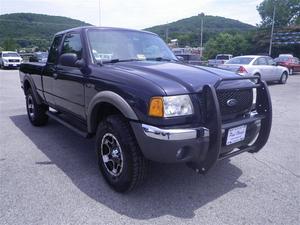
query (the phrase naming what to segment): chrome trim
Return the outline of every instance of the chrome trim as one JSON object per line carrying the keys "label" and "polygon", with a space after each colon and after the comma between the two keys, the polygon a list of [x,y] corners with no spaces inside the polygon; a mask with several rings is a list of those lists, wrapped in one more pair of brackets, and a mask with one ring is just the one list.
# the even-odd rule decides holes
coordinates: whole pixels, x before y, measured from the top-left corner
{"label": "chrome trim", "polygon": [[187,129],[163,129],[149,125],[145,124],[141,124],[145,134],[149,137],[162,140],[179,140],[196,139],[198,131],[202,133],[201,137],[208,137],[209,135],[209,131],[207,128],[203,127]]}

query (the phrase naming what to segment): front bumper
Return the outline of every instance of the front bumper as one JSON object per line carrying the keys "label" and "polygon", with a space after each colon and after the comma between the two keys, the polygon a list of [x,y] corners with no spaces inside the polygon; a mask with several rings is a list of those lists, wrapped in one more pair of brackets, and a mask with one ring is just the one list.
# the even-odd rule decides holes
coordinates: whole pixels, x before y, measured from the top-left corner
{"label": "front bumper", "polygon": [[[216,93],[216,89],[219,84],[214,87],[209,86],[205,86],[203,92],[206,100],[205,119],[205,127],[198,127],[181,129],[165,128],[160,128],[132,121],[131,125],[141,150],[146,158],[155,161],[167,163],[184,162],[194,169],[202,173],[206,172],[214,165],[216,161],[226,158],[231,157],[246,151],[251,153],[259,151],[266,143],[270,133],[272,117],[272,112],[270,96],[265,82],[255,77],[244,77],[235,79],[256,79],[259,81],[255,85],[257,94],[256,103],[256,110],[247,116],[237,120],[225,123],[222,120],[218,101]],[[230,145],[226,145],[227,134],[229,129],[242,125],[247,125],[246,134],[244,140]]]}
{"label": "front bumper", "polygon": [[[209,134],[209,129],[205,127],[201,127],[184,129],[163,129],[148,125],[135,122],[131,122],[131,125],[135,134],[139,144],[145,157],[153,161],[168,163],[191,162],[197,163],[199,161],[204,160],[209,148],[209,143],[210,139]],[[225,156],[229,152],[236,148],[243,146],[246,146],[253,141],[259,132],[261,125],[261,117],[257,115],[253,115],[248,118],[249,119],[236,121],[233,123],[227,123],[222,125],[222,137],[220,153],[219,157]],[[226,145],[227,133],[230,128],[236,127],[243,125],[247,125],[245,140],[230,145]]]}
{"label": "front bumper", "polygon": [[3,66],[6,67],[20,67],[21,63],[22,62],[3,62]]}

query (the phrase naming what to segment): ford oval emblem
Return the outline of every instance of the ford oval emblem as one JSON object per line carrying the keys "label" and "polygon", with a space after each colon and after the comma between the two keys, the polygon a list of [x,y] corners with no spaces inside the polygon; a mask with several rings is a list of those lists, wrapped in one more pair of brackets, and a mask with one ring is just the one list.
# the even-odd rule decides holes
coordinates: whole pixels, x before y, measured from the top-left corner
{"label": "ford oval emblem", "polygon": [[230,99],[226,102],[227,104],[227,106],[232,107],[236,106],[238,102],[236,99]]}

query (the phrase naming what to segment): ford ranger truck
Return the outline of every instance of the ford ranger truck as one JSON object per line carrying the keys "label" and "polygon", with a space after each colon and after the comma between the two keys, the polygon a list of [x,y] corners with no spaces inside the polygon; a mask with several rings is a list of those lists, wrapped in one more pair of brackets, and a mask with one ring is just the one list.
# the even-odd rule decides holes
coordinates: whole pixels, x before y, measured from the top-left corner
{"label": "ford ranger truck", "polygon": [[166,163],[184,163],[200,174],[206,174],[212,166],[220,160],[234,156],[244,152],[256,153],[267,143],[271,127],[272,113],[270,96],[265,82],[258,77],[242,77],[229,71],[220,70],[216,68],[200,67],[181,63],[159,36],[150,32],[116,28],[82,27],[56,33],[46,63],[23,63],[20,68],[21,85],[25,93],[28,118],[34,126],[45,126],[49,117],[87,138],[95,137],[95,148],[99,168],[108,184],[117,192],[128,192],[142,182],[146,175],[149,160]]}

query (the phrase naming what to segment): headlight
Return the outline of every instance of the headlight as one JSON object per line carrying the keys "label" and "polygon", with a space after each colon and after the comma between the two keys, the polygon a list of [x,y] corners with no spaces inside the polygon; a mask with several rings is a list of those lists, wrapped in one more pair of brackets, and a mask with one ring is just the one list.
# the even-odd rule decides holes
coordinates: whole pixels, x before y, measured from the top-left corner
{"label": "headlight", "polygon": [[3,57],[3,61],[6,62],[8,62],[8,59],[4,59]]}
{"label": "headlight", "polygon": [[153,97],[150,102],[149,114],[150,116],[159,117],[172,117],[190,115],[194,112],[192,103],[190,97],[187,95],[179,95],[177,96]]}

